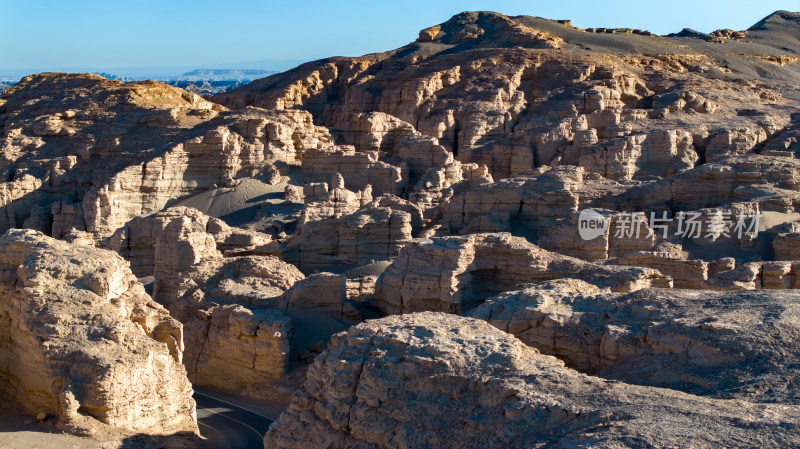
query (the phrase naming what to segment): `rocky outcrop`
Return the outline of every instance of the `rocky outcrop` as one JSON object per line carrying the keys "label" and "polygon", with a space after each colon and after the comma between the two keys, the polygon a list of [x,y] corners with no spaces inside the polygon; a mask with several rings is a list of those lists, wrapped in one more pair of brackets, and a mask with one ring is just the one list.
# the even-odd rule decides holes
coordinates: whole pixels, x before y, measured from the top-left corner
{"label": "rocky outcrop", "polygon": [[337,133],[346,142],[364,152],[380,155],[389,163],[396,163],[403,160],[404,180],[411,183],[415,182],[426,170],[453,162],[453,156],[436,138],[425,135],[416,130],[413,125],[384,112],[371,112],[367,113],[357,113],[342,122],[342,128],[337,129]]}
{"label": "rocky outcrop", "polygon": [[669,204],[675,210],[695,210],[706,208],[722,207],[734,203],[757,202],[762,205],[761,210],[792,211],[798,202],[798,179],[800,179],[800,161],[783,157],[770,157],[752,154],[745,157],[732,157],[721,159],[711,164],[706,164],[665,179],[661,179],[635,186],[611,197],[595,200],[596,205],[612,205],[608,208],[615,209],[622,205],[634,205],[641,209],[646,209],[658,204]]}
{"label": "rocky outcrop", "polygon": [[290,358],[291,319],[276,306],[277,300],[293,278],[280,279],[282,273],[302,277],[299,272],[292,272],[280,260],[253,256],[226,262],[222,260],[203,261],[197,264],[185,275],[171,278],[179,283],[172,294],[168,276],[156,276],[154,296],[164,303],[183,324],[186,330],[186,345],[185,362],[189,376],[195,385],[222,391],[237,392],[252,391],[289,372]]}
{"label": "rocky outcrop", "polygon": [[281,295],[297,281],[305,278],[295,267],[270,256],[248,256],[226,259],[218,249],[214,235],[207,232],[207,216],[175,215],[162,229],[155,244],[154,267],[154,298],[169,309],[173,316],[184,324],[186,346],[185,363],[189,377],[195,385],[226,391],[241,391],[261,385],[286,373],[289,363],[291,319],[278,308]]}
{"label": "rocky outcrop", "polygon": [[788,261],[800,259],[800,221],[793,221],[775,227],[770,230],[773,238],[772,244],[772,248],[775,254],[775,259],[781,261]]}
{"label": "rocky outcrop", "polygon": [[654,269],[598,265],[544,250],[518,237],[505,233],[476,234],[460,237],[438,237],[414,240],[404,247],[377,281],[375,292],[376,303],[385,313],[392,314],[420,311],[445,311],[453,313],[462,313],[476,306],[486,298],[526,283],[561,278],[589,279],[617,291],[633,291],[651,286],[670,287],[673,281]]}
{"label": "rocky outcrop", "polygon": [[364,189],[356,191],[347,190],[343,177],[337,173],[330,177],[330,183],[308,183],[303,188],[303,193],[305,204],[299,222],[298,227],[310,222],[332,218],[337,218],[355,211],[369,202],[373,199],[371,186],[367,185]]}
{"label": "rocky outcrop", "polygon": [[[657,269],[662,273],[672,277],[674,288],[681,288],[702,289],[709,279],[709,263],[702,260],[687,260],[682,254],[678,255],[661,253],[652,251],[641,251],[628,254],[624,256],[614,259],[614,263],[626,266],[645,266]],[[734,261],[729,268],[732,269],[736,266]]]}
{"label": "rocky outcrop", "polygon": [[[294,335],[294,316],[310,312],[319,320],[331,320],[336,323],[361,321],[360,313],[347,301],[345,277],[324,272],[306,277],[293,265],[269,255],[244,255],[227,257],[218,249],[226,233],[220,231],[214,220],[191,209],[175,208],[148,219],[161,221],[154,252],[154,298],[166,307],[184,325],[186,346],[184,361],[189,377],[195,385],[216,390],[274,397],[284,393],[275,391],[277,384],[286,380],[293,363],[305,350],[304,346],[293,348],[294,341],[304,339]],[[323,332],[315,331],[323,341],[329,336]]]}
{"label": "rocky outcrop", "polygon": [[73,228],[92,233],[98,240],[109,236],[135,216],[157,212],[175,200],[198,190],[235,184],[238,178],[269,172],[275,164],[298,164],[305,148],[329,145],[331,140],[327,131],[314,125],[310,114],[303,111],[267,111],[251,108],[233,112],[180,89],[151,81],[124,83],[90,75],[62,74],[41,74],[27,77],[2,94],[5,101],[0,108],[3,124],[0,142],[4,156],[0,166],[0,205],[6,213],[0,213],[0,230],[16,227],[35,228],[59,238]]}
{"label": "rocky outcrop", "polygon": [[55,418],[62,429],[83,434],[118,432],[125,434],[170,434],[178,432],[198,432],[192,388],[182,363],[184,345],[182,326],[147,295],[123,259],[109,251],[57,241],[34,231],[10,230],[0,238],[0,394],[4,404],[21,409],[42,419]]}
{"label": "rocky outcrop", "polygon": [[[487,447],[543,446],[793,446],[794,400],[793,293],[800,284],[800,123],[798,119],[798,15],[779,11],[745,32],[722,30],[709,34],[688,30],[668,37],[626,28],[578,29],[566,21],[468,11],[422,31],[413,43],[385,53],[314,61],[207,99],[154,81],[121,83],[90,75],[48,73],[31,76],[4,92],[0,101],[0,231],[14,227],[34,228],[92,254],[96,245],[116,250],[185,330],[185,351],[158,331],[154,336],[185,362],[188,377],[203,387],[258,396],[284,394],[318,355],[294,423],[281,423],[267,440],[290,446],[427,447],[468,445],[469,437]],[[459,385],[448,383],[464,359],[434,351],[425,366],[445,376],[435,385],[407,383],[407,377],[381,383],[339,382],[346,370],[339,361],[368,357],[349,346],[320,356],[330,335],[362,320],[420,311],[497,314],[506,319],[498,298],[510,298],[507,330],[585,372],[628,382],[741,399],[744,405],[586,378],[529,349],[524,362],[505,363],[503,373],[477,370]],[[477,363],[503,359],[516,343],[507,336],[459,341],[436,325],[460,329],[459,318],[443,317],[430,328],[425,320],[394,318],[350,333],[379,329],[394,338],[430,349],[441,343]],[[381,366],[356,377],[419,371],[382,346]],[[104,271],[66,281],[67,288],[102,289]],[[531,293],[530,282],[558,281],[581,292]],[[787,407],[754,405],[745,401],[778,401]],[[436,391],[450,402],[426,403]],[[361,411],[389,404],[378,413]]]}
{"label": "rocky outcrop", "polygon": [[[597,177],[579,167],[562,167],[534,171],[526,176],[481,184],[446,198],[430,215],[448,233],[508,232],[525,238],[546,249],[592,261],[626,257],[641,252],[658,252],[661,243],[686,247],[689,258],[710,262],[720,257],[734,257],[743,262],[774,259],[768,247],[772,243],[764,231],[765,222],[761,220],[759,233],[751,226],[756,215],[766,213],[789,214],[800,204],[796,181],[800,176],[796,162],[791,159],[751,155],[747,157],[731,157],[665,178],[644,182],[620,183]],[[580,212],[592,208],[607,222],[604,232],[589,240],[580,237]],[[719,213],[726,224],[725,239],[707,238],[710,220]],[[686,220],[692,217],[702,228],[697,232],[687,232]],[[724,248],[729,243],[728,255],[712,247]],[[794,259],[784,252],[780,257],[784,260]],[[741,218],[745,227],[738,231]]]}
{"label": "rocky outcrop", "polygon": [[628,266],[650,267],[658,270],[663,274],[672,277],[674,288],[703,289],[725,291],[762,289],[794,289],[800,287],[800,261],[741,262],[732,257],[725,257],[709,262],[698,259],[687,259],[683,257],[676,257],[672,254],[659,252],[642,252],[629,254],[611,261],[616,264]]}
{"label": "rocky outcrop", "polygon": [[308,222],[299,227],[297,233],[288,239],[282,250],[283,256],[286,260],[295,263],[303,270],[311,270],[339,264],[353,266],[357,266],[394,257],[400,247],[413,238],[412,221],[414,217],[410,212],[368,204],[356,211],[338,218]]}
{"label": "rocky outcrop", "polygon": [[557,220],[562,217],[566,217],[577,211],[580,204],[580,193],[588,184],[585,179],[585,171],[580,168],[560,168],[546,171],[538,176],[527,178],[513,178],[480,185],[455,195],[443,202],[439,208],[440,223],[452,233],[457,232],[463,234],[486,232],[508,232],[513,230],[517,235],[539,235],[536,241],[544,247],[549,235],[558,232]]}
{"label": "rocky outcrop", "polygon": [[377,195],[387,193],[396,195],[403,192],[406,184],[407,175],[404,163],[399,167],[378,160],[378,152],[356,152],[353,146],[335,146],[321,149],[311,148],[306,150],[303,155],[302,170],[306,182],[322,182],[327,181],[337,174],[343,177],[346,187],[352,190],[361,190],[370,185]]}
{"label": "rocky outcrop", "polygon": [[654,38],[648,33],[625,29],[586,33],[560,21],[485,12],[466,12],[422,31],[417,41],[399,49],[357,58],[336,58],[314,62],[215,96],[214,100],[234,109],[249,105],[279,109],[303,108],[311,112],[319,123],[328,126],[341,141],[390,164],[407,168],[410,186],[427,170],[447,164],[449,156],[461,162],[485,164],[495,179],[517,176],[540,166],[576,165],[607,178],[625,180],[669,176],[718,158],[755,152],[792,121],[781,105],[787,86],[773,81],[796,79],[796,65],[777,55],[796,45],[786,34],[759,32],[754,39],[716,46],[682,36]]}
{"label": "rocky outcrop", "polygon": [[173,207],[150,215],[135,218],[119,229],[110,237],[103,242],[103,246],[117,252],[131,262],[131,270],[138,276],[152,276],[154,272],[154,255],[158,250],[156,246],[167,226],[174,222],[179,221],[191,227],[191,232],[207,233],[213,236],[217,249],[224,254],[230,255],[251,250],[258,246],[265,245],[272,241],[268,235],[229,226],[221,220],[208,216],[193,208],[181,207]]}
{"label": "rocky outcrop", "polygon": [[366,302],[373,298],[375,291],[375,286],[379,277],[387,267],[391,265],[391,261],[380,261],[361,266],[344,272],[343,274],[346,278],[346,286],[348,299],[355,302]]}
{"label": "rocky outcrop", "polygon": [[306,203],[294,234],[282,241],[278,241],[258,249],[263,252],[279,255],[283,259],[296,265],[305,272],[339,266],[355,267],[394,257],[400,247],[422,230],[422,215],[416,206],[393,195],[384,195],[373,199],[369,188],[359,192],[353,192],[340,185],[343,181],[340,175],[335,175],[333,187],[329,192],[327,183],[306,185]]}
{"label": "rocky outcrop", "polygon": [[409,200],[414,203],[423,211],[429,210],[455,195],[475,186],[494,181],[488,173],[488,169],[485,165],[471,164],[463,164],[456,161],[452,163],[429,169],[417,183],[409,194]]}
{"label": "rocky outcrop", "polygon": [[348,300],[346,276],[325,272],[312,274],[305,278],[296,282],[280,299],[279,306],[289,312],[298,311],[309,311],[319,313],[352,324],[360,322],[361,318],[360,314]]}
{"label": "rocky outcrop", "polygon": [[270,428],[263,443],[268,448],[306,448],[471,447],[500,448],[545,445],[549,447],[616,447],[623,445],[658,447],[693,445],[699,447],[789,446],[798,444],[797,423],[800,412],[796,405],[778,405],[706,398],[668,390],[609,381],[581,374],[481,321],[439,313],[421,313],[369,321],[334,337],[327,350],[315,360],[303,385],[289,407]]}
{"label": "rocky outcrop", "polygon": [[800,362],[794,358],[800,333],[796,318],[800,312],[800,294],[792,291],[757,291],[732,293],[658,289],[644,289],[631,293],[613,293],[578,280],[562,280],[505,293],[488,300],[469,314],[473,317],[483,319],[545,353],[561,358],[572,368],[598,376],[635,384],[663,387],[697,394],[765,402],[794,403],[800,395],[795,371]]}

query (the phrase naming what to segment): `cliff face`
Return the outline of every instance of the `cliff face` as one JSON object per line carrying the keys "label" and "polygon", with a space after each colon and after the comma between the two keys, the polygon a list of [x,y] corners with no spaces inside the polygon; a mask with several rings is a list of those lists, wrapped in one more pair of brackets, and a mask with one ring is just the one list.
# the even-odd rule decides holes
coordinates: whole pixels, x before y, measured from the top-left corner
{"label": "cliff face", "polygon": [[182,363],[184,350],[182,326],[163,307],[152,301],[130,271],[128,263],[112,252],[58,241],[33,231],[14,230],[0,237],[0,390],[4,402],[34,415],[56,418],[60,428],[85,434],[109,432],[167,434],[178,432],[197,432],[193,392]]}
{"label": "cliff face", "polygon": [[387,315],[423,311],[444,311],[463,314],[493,294],[514,289],[522,284],[559,278],[582,278],[617,291],[633,291],[650,286],[671,287],[672,281],[655,270],[632,267],[610,267],[594,264],[541,249],[520,238],[503,233],[493,234],[475,234],[464,237],[439,237],[428,240],[417,240],[403,248],[377,281],[375,295],[376,303]]}
{"label": "cliff face", "polygon": [[[357,190],[370,183],[377,193],[392,193],[410,199],[430,221],[428,235],[510,232],[545,248],[588,260],[616,259],[640,251],[635,263],[669,271],[681,278],[679,267],[723,257],[720,251],[708,251],[674,234],[679,231],[673,222],[667,237],[624,241],[614,238],[614,214],[642,211],[646,225],[652,211],[674,219],[680,212],[708,217],[714,207],[732,215],[743,211],[793,213],[797,205],[797,119],[791,112],[797,104],[798,54],[794,13],[777,12],[747,31],[720,30],[709,35],[687,31],[666,37],[631,29],[578,29],[563,21],[479,12],[460,14],[445,23],[423,30],[417,41],[399,49],[357,58],[336,58],[314,62],[213,97],[214,101],[235,109],[250,105],[272,109],[309,111],[317,124],[328,127],[337,143],[349,145],[334,152],[313,151],[304,158],[303,169],[310,180],[323,182],[332,170],[341,174],[346,188]],[[794,259],[781,245],[772,252],[769,237],[760,236],[756,243],[744,237],[730,256],[740,260]],[[578,211],[587,208],[603,209],[613,231],[588,242],[578,238]],[[680,286],[703,286],[710,274],[680,280]],[[679,245],[671,257],[660,251],[664,243]],[[788,231],[775,228],[772,235]]]}
{"label": "cliff face", "polygon": [[[779,11],[745,31],[720,30],[709,35],[687,31],[666,37],[629,29],[576,29],[567,22],[469,11],[423,31],[415,42],[398,49],[357,58],[334,58],[306,64],[207,99],[153,82],[121,83],[87,75],[45,74],[28,77],[2,95],[3,161],[0,165],[0,229],[26,226],[62,238],[73,229],[88,231],[97,242],[110,236],[136,216],[151,214],[193,195],[221,196],[244,179],[253,178],[296,189],[327,181],[329,188],[400,197],[417,206],[425,224],[406,226],[408,208],[399,202],[379,203],[311,224],[298,213],[304,195],[294,196],[292,207],[282,209],[262,198],[249,218],[235,221],[281,236],[273,254],[286,254],[306,270],[342,265],[354,266],[392,257],[405,240],[423,236],[508,231],[546,249],[593,261],[624,257],[638,251],[636,262],[677,275],[684,261],[712,261],[724,256],[718,251],[705,251],[671,231],[669,238],[622,242],[607,234],[589,242],[577,238],[577,211],[586,208],[602,209],[609,219],[618,212],[666,213],[673,218],[680,212],[709,216],[709,210],[792,213],[797,205],[797,121],[792,112],[797,105],[798,52],[794,14]],[[740,261],[796,258],[791,249],[769,249],[771,236],[755,242],[741,238],[733,257]],[[680,246],[681,257],[663,257],[664,242]],[[708,280],[708,275],[680,281],[680,286],[697,286]],[[365,251],[354,250],[354,239],[373,241]],[[792,233],[790,229],[772,229],[771,235]],[[309,238],[311,226],[325,239]],[[318,215],[313,205],[303,213],[308,217]],[[379,223],[388,220],[393,224],[384,233]]]}
{"label": "cliff face", "polygon": [[[530,17],[507,17],[494,13],[463,13],[440,25],[422,31],[417,41],[394,51],[357,58],[341,58],[310,63],[213,97],[215,101],[235,109],[249,104],[270,109],[305,109],[313,113],[316,122],[332,128],[336,137],[362,151],[380,149],[388,162],[393,155],[411,162],[406,178],[414,183],[431,164],[412,163],[441,145],[460,161],[486,164],[495,178],[514,176],[540,165],[578,165],[611,179],[642,179],[651,176],[667,176],[728,155],[749,152],[792,121],[784,106],[792,101],[794,88],[779,82],[798,78],[796,48],[788,45],[792,38],[769,30],[748,32],[746,39],[718,38],[718,43],[697,38],[652,36],[625,30],[614,32],[589,32],[561,23]],[[420,154],[419,141],[422,137],[434,145]]]}
{"label": "cliff face", "polygon": [[5,101],[0,107],[3,129],[3,156],[0,166],[3,212],[0,216],[0,230],[18,227],[37,229],[59,238],[73,228],[89,232],[98,240],[108,236],[135,216],[156,212],[180,198],[212,187],[233,185],[236,179],[268,171],[274,163],[296,164],[297,152],[329,140],[327,132],[314,126],[309,114],[298,111],[269,112],[253,109],[233,112],[185,91],[156,82],[122,83],[91,75],[41,74],[27,77],[3,94]]}

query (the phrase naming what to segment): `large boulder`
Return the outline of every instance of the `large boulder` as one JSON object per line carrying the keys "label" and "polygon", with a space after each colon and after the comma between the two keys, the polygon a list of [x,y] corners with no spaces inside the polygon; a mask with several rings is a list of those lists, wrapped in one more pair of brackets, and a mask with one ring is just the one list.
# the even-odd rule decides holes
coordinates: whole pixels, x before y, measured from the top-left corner
{"label": "large boulder", "polygon": [[10,230],[0,238],[0,395],[3,403],[40,417],[55,417],[60,428],[84,434],[113,431],[131,434],[170,434],[178,432],[198,432],[192,388],[182,364],[183,346],[182,326],[161,306],[153,301],[131,272],[128,263],[113,252],[58,241],[34,231]]}
{"label": "large boulder", "polygon": [[790,446],[799,444],[798,427],[800,408],[796,405],[777,405],[706,398],[668,390],[609,381],[575,372],[558,360],[529,347],[512,336],[478,320],[439,313],[419,313],[368,321],[336,336],[327,349],[313,364],[303,385],[288,408],[270,428],[264,439],[265,448],[393,448],[397,447],[476,448],[541,447],[567,448],[582,447],[717,447]]}
{"label": "large boulder", "polygon": [[759,290],[738,292],[656,289],[644,289],[630,293],[615,293],[578,280],[565,279],[504,293],[488,300],[469,314],[514,335],[527,344],[565,361],[567,365],[586,373],[631,383],[675,389],[691,393],[764,402],[795,403],[800,396],[800,358],[800,293],[793,291]]}

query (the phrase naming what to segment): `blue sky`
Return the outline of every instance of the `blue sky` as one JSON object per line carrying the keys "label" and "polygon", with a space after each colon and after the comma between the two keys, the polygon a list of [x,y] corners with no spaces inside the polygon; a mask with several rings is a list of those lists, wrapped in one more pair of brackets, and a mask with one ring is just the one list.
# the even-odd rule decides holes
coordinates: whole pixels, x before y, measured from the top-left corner
{"label": "blue sky", "polygon": [[745,29],[776,9],[800,11],[800,0],[651,1],[595,0],[462,1],[410,0],[391,2],[378,0],[364,1],[197,1],[139,0],[130,2],[102,1],[0,0],[0,75],[23,71],[58,70],[67,71],[170,67],[288,68],[300,62],[336,55],[352,56],[396,48],[415,40],[420,29],[443,22],[456,13],[467,10],[489,10],[511,15],[530,15],[556,19],[570,19],[578,27],[625,27],[645,29],[660,34],[680,31],[684,26],[706,32],[721,28]]}

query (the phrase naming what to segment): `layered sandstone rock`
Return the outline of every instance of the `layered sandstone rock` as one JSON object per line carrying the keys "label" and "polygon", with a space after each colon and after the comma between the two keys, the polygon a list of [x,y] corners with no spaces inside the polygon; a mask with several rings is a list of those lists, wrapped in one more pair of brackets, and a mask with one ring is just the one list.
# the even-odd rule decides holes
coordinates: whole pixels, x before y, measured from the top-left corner
{"label": "layered sandstone rock", "polygon": [[400,247],[413,238],[412,221],[414,217],[411,213],[389,207],[373,206],[369,204],[356,211],[338,218],[308,222],[299,227],[297,233],[286,242],[282,252],[286,260],[296,263],[303,271],[338,264],[357,266],[394,257]]}
{"label": "layered sandstone rock", "polygon": [[192,388],[182,363],[184,345],[182,326],[147,295],[130,270],[127,262],[112,252],[58,241],[34,231],[10,230],[0,238],[0,392],[4,403],[40,417],[57,419],[59,427],[73,432],[86,434],[117,431],[126,434],[170,434],[178,432],[198,432]]}
{"label": "layered sandstone rock", "polygon": [[367,322],[336,336],[327,349],[310,368],[306,380],[289,407],[271,427],[264,440],[266,448],[302,448],[475,447],[498,448],[546,445],[550,447],[616,447],[623,445],[658,447],[693,445],[699,447],[746,447],[762,445],[789,446],[798,444],[797,423],[800,411],[796,405],[778,405],[706,398],[668,390],[608,381],[581,374],[481,321],[438,313],[420,313]]}
{"label": "layered sandstone rock", "polygon": [[[347,301],[345,277],[328,273],[305,276],[293,265],[269,255],[243,255],[227,257],[218,248],[234,234],[223,232],[216,221],[191,209],[175,208],[145,219],[159,224],[151,228],[159,230],[154,247],[154,298],[165,306],[184,325],[186,346],[184,361],[189,377],[195,385],[222,391],[273,397],[284,394],[275,390],[276,385],[286,380],[294,363],[306,348],[293,346],[295,340],[303,341],[303,335],[294,335],[294,316],[310,312],[319,320],[337,323],[361,321],[360,313]],[[329,336],[324,332],[316,332],[323,341]]]}
{"label": "layered sandstone rock", "polygon": [[154,298],[169,309],[174,316],[184,324],[186,345],[185,359],[188,375],[196,385],[227,391],[240,391],[257,386],[283,375],[288,370],[291,326],[291,319],[278,308],[280,296],[297,281],[305,278],[295,267],[270,256],[248,256],[226,259],[219,250],[213,234],[207,232],[207,217],[179,214],[171,217],[159,234],[155,245],[154,266]]}
{"label": "layered sandstone rock", "polygon": [[452,232],[464,234],[487,232],[513,232],[518,235],[536,237],[535,241],[544,246],[560,228],[556,224],[559,218],[569,216],[580,208],[580,194],[587,185],[584,169],[572,167],[548,170],[538,176],[527,178],[513,178],[479,185],[455,195],[443,202],[439,208],[440,223]]}
{"label": "layered sandstone rock", "polygon": [[[717,258],[731,256],[744,261],[774,259],[768,247],[771,243],[764,230],[769,221],[761,221],[758,229],[752,228],[754,216],[766,213],[791,214],[800,202],[795,179],[800,179],[796,162],[791,159],[752,155],[747,157],[728,158],[669,177],[645,182],[619,183],[596,177],[581,168],[562,167],[532,172],[528,176],[487,183],[470,188],[445,199],[431,215],[448,233],[508,232],[524,237],[544,248],[588,260],[599,260],[629,256],[634,253],[657,252],[660,244],[685,245],[691,258],[710,262]],[[592,208],[607,221],[604,233],[587,241],[579,235],[580,212]],[[708,224],[715,214],[723,214],[726,226],[724,239],[708,238]],[[681,213],[687,219],[695,215],[702,228],[698,235],[681,226]],[[724,248],[729,236],[736,245],[728,254],[703,248],[711,246]],[[780,257],[785,260],[793,259],[784,251]],[[740,219],[744,219],[742,231],[737,228]]]}
{"label": "layered sandstone rock", "polygon": [[24,78],[17,85],[3,93],[5,101],[0,110],[3,121],[0,143],[4,155],[0,166],[3,215],[0,213],[0,230],[23,226],[40,230],[59,238],[73,228],[90,232],[98,239],[106,237],[138,215],[155,213],[176,199],[199,190],[235,184],[238,178],[270,172],[274,164],[299,164],[301,152],[307,148],[328,145],[331,139],[327,131],[314,125],[310,114],[302,111],[267,111],[251,108],[233,112],[183,90],[154,82],[121,83],[92,75],[58,74],[41,74]]}
{"label": "layered sandstone rock", "polygon": [[229,226],[221,220],[210,217],[193,208],[181,207],[173,207],[150,215],[135,218],[119,229],[110,237],[103,242],[104,246],[117,252],[130,262],[132,271],[138,276],[152,276],[154,272],[154,255],[158,250],[156,246],[167,226],[177,221],[184,223],[191,228],[193,232],[207,233],[213,236],[217,249],[224,254],[232,255],[238,252],[244,252],[269,243],[271,239],[268,235]]}
{"label": "layered sandstone rock", "polygon": [[702,41],[678,37],[654,38],[643,33],[599,34],[591,37],[592,52],[585,52],[587,33],[564,23],[522,16],[510,18],[497,13],[473,12],[458,14],[445,23],[424,30],[417,41],[398,50],[355,58],[341,58],[314,62],[216,96],[214,100],[234,109],[249,105],[280,109],[301,108],[308,110],[344,142],[399,167],[406,162],[412,183],[426,170],[448,163],[444,148],[458,161],[485,164],[495,179],[515,176],[542,165],[577,165],[608,178],[627,180],[676,174],[705,162],[756,151],[792,122],[781,106],[785,100],[780,92],[792,89],[772,81],[797,78],[796,66],[773,54],[793,45],[774,23],[766,26],[753,41],[710,47]]}
{"label": "layered sandstone rock", "polygon": [[337,218],[355,211],[373,200],[371,185],[367,185],[361,190],[353,191],[346,189],[344,179],[338,172],[330,176],[330,183],[308,183],[303,188],[303,193],[305,204],[298,225],[301,226],[306,223],[329,218]]}
{"label": "layered sandstone rock", "polygon": [[362,303],[370,300],[374,297],[376,283],[380,276],[392,262],[388,261],[380,261],[365,265],[345,271],[343,274],[346,278],[346,286],[348,299],[354,302]]}
{"label": "layered sandstone rock", "polygon": [[280,299],[279,307],[289,312],[298,311],[310,311],[322,314],[352,324],[362,321],[359,313],[348,300],[346,276],[325,272],[312,274],[305,278],[296,282]]}
{"label": "layered sandstone rock", "polygon": [[605,378],[612,378],[628,383],[664,387],[697,394],[771,402],[791,403],[800,395],[795,368],[798,364],[792,354],[797,354],[797,317],[800,312],[800,295],[796,292],[761,291],[726,293],[683,290],[644,289],[631,293],[613,293],[578,280],[562,280],[505,293],[488,300],[469,314],[514,335],[527,344],[565,361],[570,367]]}
{"label": "layered sandstone rock", "polygon": [[[154,82],[120,83],[89,75],[43,74],[25,78],[0,99],[0,231],[12,227],[35,228],[91,253],[95,244],[113,249],[130,261],[134,275],[153,280],[153,295],[185,326],[185,368],[193,381],[208,388],[265,396],[320,354],[331,334],[367,318],[417,311],[468,312],[491,296],[501,295],[478,311],[510,319],[507,329],[524,339],[529,331],[572,367],[615,379],[757,401],[792,402],[793,293],[773,291],[800,287],[800,160],[798,104],[797,14],[778,12],[745,32],[721,30],[710,35],[689,30],[663,37],[635,29],[578,29],[564,21],[469,11],[422,31],[415,42],[390,52],[315,61],[207,99]],[[351,401],[346,385],[336,404],[321,391],[343,373],[313,368],[305,395],[289,414],[303,415],[299,424],[281,423],[268,440],[289,446],[464,446],[470,437],[486,446],[547,445],[538,435],[558,434],[561,446],[668,445],[795,445],[788,435],[795,409],[740,405],[758,416],[748,431],[729,403],[584,378],[527,350],[536,371],[564,380],[530,389],[530,375],[505,370],[520,397],[509,404],[476,393],[480,404],[506,404],[486,415],[452,391],[483,391],[476,381],[438,392],[469,413],[455,424],[427,417],[429,385],[414,383],[401,399],[403,411],[365,417],[359,410],[391,401],[395,383],[358,383],[359,399]],[[516,344],[456,341],[423,321],[397,318],[385,329],[421,346],[441,344],[466,353],[479,365]],[[684,230],[686,216],[734,220],[737,215],[762,216],[764,221],[739,234],[729,226],[692,235]],[[528,283],[560,279],[581,292],[529,293]],[[687,424],[693,420],[712,430],[695,438]],[[614,392],[599,399],[572,385]],[[462,362],[447,354],[433,363],[452,367]],[[383,374],[397,362],[383,347]],[[528,408],[548,403],[572,416],[539,407],[534,417]],[[688,288],[692,293],[657,291],[651,287]],[[648,432],[660,420],[676,426]],[[671,412],[658,402],[678,403]],[[736,385],[737,377],[755,390]]]}
{"label": "layered sandstone rock", "polygon": [[792,211],[798,202],[798,180],[800,180],[800,161],[791,158],[756,155],[749,155],[745,157],[732,157],[721,159],[711,164],[705,164],[672,177],[641,184],[612,197],[597,200],[596,204],[613,204],[617,207],[622,204],[633,205],[645,209],[657,204],[669,204],[677,210],[694,210],[724,206],[732,203],[757,202],[766,206],[761,210]]}
{"label": "layered sandstone rock", "polygon": [[637,252],[612,260],[613,263],[626,266],[650,267],[658,270],[663,274],[672,277],[674,288],[704,289],[724,291],[763,289],[792,289],[800,287],[800,261],[737,262],[733,257],[727,257],[708,262],[698,259],[689,259],[659,252]]}
{"label": "layered sandstone rock", "polygon": [[305,205],[294,234],[283,240],[261,247],[258,251],[280,255],[283,259],[296,265],[305,272],[340,265],[354,267],[394,257],[400,247],[419,233],[422,227],[422,216],[420,210],[414,205],[393,195],[383,195],[373,199],[370,188],[355,193],[343,187],[343,178],[336,173],[331,191],[326,183],[307,183],[305,190]]}
{"label": "layered sandstone rock", "polygon": [[464,164],[457,161],[452,163],[429,169],[417,183],[409,194],[409,200],[418,205],[421,210],[425,211],[433,208],[454,195],[477,185],[493,182],[492,176],[488,174],[488,169],[485,165],[471,164]]}
{"label": "layered sandstone rock", "polygon": [[343,128],[337,129],[337,134],[341,136],[343,140],[351,144],[363,152],[370,152],[382,156],[389,163],[403,161],[405,180],[412,183],[416,181],[426,170],[453,162],[453,155],[441,144],[437,138],[425,135],[416,130],[413,125],[385,112],[370,112],[368,113],[357,113],[342,122]]}
{"label": "layered sandstone rock", "polygon": [[526,283],[561,278],[575,278],[593,281],[617,291],[633,291],[651,286],[670,287],[673,281],[654,269],[598,265],[544,250],[518,237],[505,233],[476,234],[460,237],[439,237],[415,240],[403,248],[377,282],[375,294],[377,305],[385,312],[391,314],[419,311],[442,311],[461,313],[473,308],[488,297]]}
{"label": "layered sandstone rock", "polygon": [[407,176],[406,169],[402,165],[398,167],[385,162],[379,161],[377,152],[356,152],[352,146],[336,146],[320,149],[312,148],[305,151],[303,155],[302,170],[307,182],[321,182],[328,181],[334,174],[342,176],[347,187],[353,190],[360,190],[368,186],[372,187],[377,194],[387,193],[392,194],[400,194],[405,187]]}
{"label": "layered sandstone rock", "polygon": [[[195,265],[183,275],[174,273],[156,276],[154,296],[164,303],[185,326],[186,345],[185,362],[189,376],[196,385],[223,391],[236,392],[250,391],[287,373],[290,363],[291,319],[276,306],[277,300],[291,282],[291,277],[281,278],[282,273],[302,279],[300,272],[293,272],[277,259],[253,256],[227,262],[218,259],[203,261]],[[175,287],[170,282],[178,282]]]}

